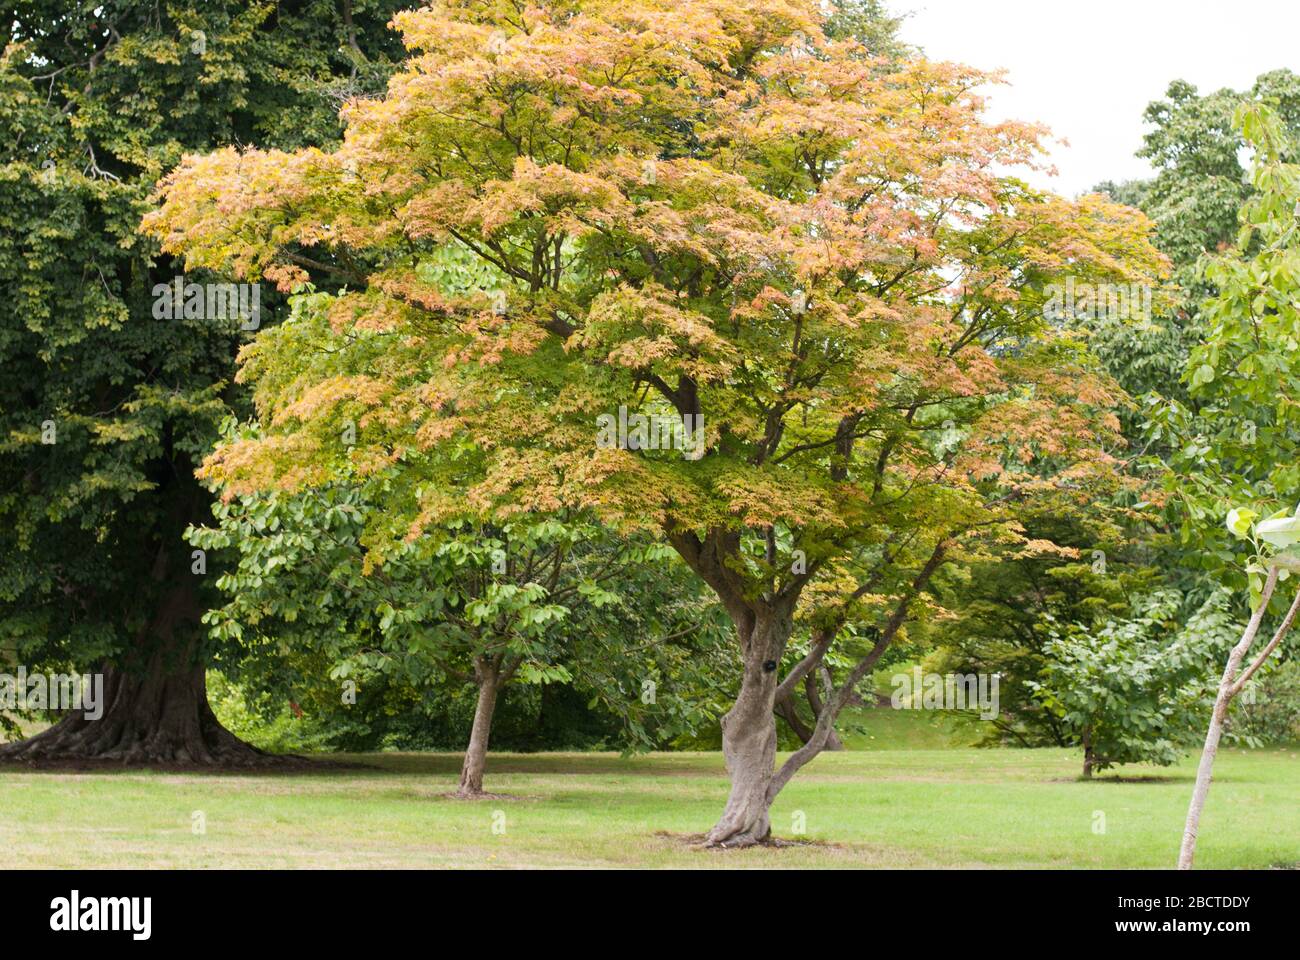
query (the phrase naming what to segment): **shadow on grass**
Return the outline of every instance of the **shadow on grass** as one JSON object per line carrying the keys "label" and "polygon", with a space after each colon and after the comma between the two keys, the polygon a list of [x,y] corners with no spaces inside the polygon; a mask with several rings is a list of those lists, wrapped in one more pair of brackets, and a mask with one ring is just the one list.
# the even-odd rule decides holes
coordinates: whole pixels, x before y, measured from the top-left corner
{"label": "shadow on grass", "polygon": [[[105,775],[145,773],[264,777],[307,776],[458,776],[464,755],[457,753],[383,753],[341,754],[271,755],[266,765],[228,765],[141,763],[125,763],[119,760],[84,758],[0,761],[0,773],[60,775]],[[671,755],[659,754],[652,758],[614,754],[547,753],[543,754],[490,754],[487,773],[557,776],[680,777],[718,778],[726,775],[721,755],[683,753]]]}
{"label": "shadow on grass", "polygon": [[[502,774],[540,775],[562,777],[566,776],[671,777],[717,778],[727,776],[721,754],[680,753],[674,754],[657,753],[652,757],[633,756],[627,757],[613,753],[545,753],[541,754],[488,754],[487,776]],[[345,759],[363,758],[372,773],[447,775],[459,775],[463,756],[458,753],[383,753],[339,756]]]}
{"label": "shadow on grass", "polygon": [[845,849],[845,845],[828,841],[809,839],[789,839],[772,836],[762,842],[739,846],[729,846],[725,844],[712,844],[707,841],[707,834],[679,834],[666,831],[657,831],[652,835],[656,838],[697,851],[719,853],[760,850],[783,849],[812,847],[827,849]]}
{"label": "shadow on grass", "polygon": [[1068,778],[1056,778],[1046,781],[1050,783],[1107,784],[1181,784],[1192,783],[1195,779],[1194,775],[1173,774],[1169,775],[1121,775],[1117,774],[1108,776],[1095,776],[1091,778],[1086,778],[1079,776]]}
{"label": "shadow on grass", "polygon": [[0,773],[44,775],[107,775],[152,772],[163,774],[190,774],[220,776],[281,777],[288,776],[318,776],[336,773],[383,772],[379,767],[350,758],[320,756],[276,755],[267,755],[267,763],[257,765],[172,763],[132,763],[119,760],[87,758],[66,758],[33,760],[0,760]]}

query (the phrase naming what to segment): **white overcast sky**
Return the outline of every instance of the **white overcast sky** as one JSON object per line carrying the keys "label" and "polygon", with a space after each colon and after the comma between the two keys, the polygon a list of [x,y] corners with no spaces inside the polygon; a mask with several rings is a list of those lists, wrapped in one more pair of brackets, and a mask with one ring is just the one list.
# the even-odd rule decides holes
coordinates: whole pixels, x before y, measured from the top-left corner
{"label": "white overcast sky", "polygon": [[1028,177],[1033,183],[1070,196],[1083,192],[1104,179],[1119,180],[1148,176],[1151,168],[1133,155],[1143,142],[1142,112],[1150,101],[1161,98],[1172,79],[1187,79],[1203,94],[1226,87],[1246,90],[1260,73],[1284,67],[1300,73],[1300,0],[886,0],[893,13],[912,11],[902,29],[902,39],[922,48],[930,59],[959,61],[983,69],[1005,68],[1010,86],[991,87],[991,116],[1043,122],[1070,146],[1053,145],[1052,160],[1060,172],[1054,178]]}

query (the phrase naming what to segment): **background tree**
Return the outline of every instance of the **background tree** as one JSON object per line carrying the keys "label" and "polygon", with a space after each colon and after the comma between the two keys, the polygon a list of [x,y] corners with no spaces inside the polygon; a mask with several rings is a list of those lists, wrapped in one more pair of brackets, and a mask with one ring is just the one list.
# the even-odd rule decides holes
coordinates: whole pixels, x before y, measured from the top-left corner
{"label": "background tree", "polygon": [[[1097,188],[1119,202],[1142,209],[1156,224],[1155,245],[1172,260],[1171,303],[1140,325],[1099,325],[1093,340],[1094,349],[1112,374],[1133,397],[1154,394],[1189,403],[1183,376],[1188,356],[1203,331],[1199,305],[1213,292],[1200,274],[1200,260],[1231,245],[1237,233],[1239,208],[1254,192],[1247,161],[1249,146],[1233,116],[1244,96],[1274,102],[1281,122],[1293,132],[1300,132],[1300,77],[1285,69],[1262,74],[1248,92],[1223,90],[1201,95],[1192,84],[1179,80],[1170,84],[1163,99],[1149,103],[1142,118],[1151,127],[1137,156],[1147,160],[1157,172],[1150,180],[1100,184]],[[1125,418],[1126,433],[1137,437],[1144,423],[1141,408]],[[1167,453],[1167,438],[1157,434],[1141,441],[1152,453]]]}
{"label": "background tree", "polygon": [[30,666],[67,662],[106,673],[107,711],[95,722],[71,715],[42,735],[0,749],[0,756],[28,760],[74,757],[149,762],[260,762],[260,756],[221,730],[206,702],[200,617],[215,579],[198,575],[183,530],[207,515],[209,498],[193,475],[236,395],[228,386],[237,345],[247,337],[236,320],[155,319],[153,285],[171,281],[181,268],[135,231],[153,182],[185,152],[238,142],[293,148],[337,137],[337,96],[343,89],[381,90],[398,40],[382,28],[394,3],[309,0],[276,4],[217,2],[161,5],[141,0],[109,0],[103,3],[23,2],[2,9],[9,33],[0,67],[0,384],[0,630],[7,658]]}
{"label": "background tree", "polygon": [[941,672],[999,676],[999,713],[982,728],[981,742],[991,745],[1080,747],[1077,728],[1071,729],[1033,693],[1051,659],[1054,641],[1064,633],[1090,634],[1128,616],[1135,601],[1163,585],[1149,557],[1150,528],[1132,506],[1141,499],[1143,484],[1117,470],[1111,481],[1046,497],[1019,511],[1019,520],[1030,539],[1057,544],[1059,551],[1025,554],[1023,550],[1005,549],[987,561],[947,570],[935,580],[936,597],[952,614],[924,630],[924,641],[935,649],[928,663]]}
{"label": "background tree", "polygon": [[[938,586],[955,619],[939,622],[932,639],[945,650],[941,661],[956,672],[998,672],[1002,678],[1001,716],[988,728],[989,736],[1009,743],[1079,745],[1079,727],[1067,728],[1026,685],[1027,680],[1048,688],[1064,682],[1063,664],[1054,664],[1055,681],[1047,675],[1046,643],[1056,636],[1096,634],[1131,636],[1136,623],[1146,622],[1142,643],[1152,656],[1163,641],[1171,661],[1179,661],[1187,640],[1184,624],[1201,620],[1222,603],[1222,543],[1212,551],[1186,550],[1188,514],[1148,481],[1164,476],[1166,464],[1200,449],[1194,430],[1171,429],[1164,409],[1170,400],[1192,417],[1204,401],[1184,376],[1190,355],[1207,330],[1200,303],[1214,291],[1200,271],[1203,257],[1232,245],[1238,230],[1238,207],[1255,192],[1246,159],[1253,153],[1233,115],[1244,95],[1227,90],[1201,95],[1187,82],[1177,81],[1143,115],[1151,128],[1139,153],[1157,169],[1152,180],[1100,184],[1098,191],[1143,210],[1156,224],[1155,243],[1173,262],[1173,282],[1155,293],[1151,315],[1133,319],[1098,316],[1087,321],[1090,345],[1109,374],[1140,402],[1119,409],[1124,435],[1134,455],[1124,458],[1124,482],[1106,497],[1058,504],[1022,517],[1028,534],[1079,550],[1078,558],[1005,556],[965,575],[939,577]],[[1295,132],[1300,115],[1297,78],[1287,70],[1262,74],[1250,93],[1275,104],[1282,127]],[[1223,629],[1198,642],[1206,678],[1231,646]],[[1164,609],[1175,594],[1183,599],[1177,613],[1152,620],[1145,611]],[[1217,528],[1222,503],[1211,503],[1205,516]],[[1288,737],[1287,724],[1279,723],[1273,737]],[[1251,737],[1270,736],[1256,724]],[[1245,434],[1253,428],[1243,419],[1238,425]],[[1053,650],[1075,649],[1058,641]],[[1113,643],[1098,648],[1118,652]]]}
{"label": "background tree", "polygon": [[[523,517],[493,529],[464,520],[418,540],[373,548],[363,540],[376,497],[371,484],[339,485],[292,497],[275,493],[215,505],[217,526],[191,530],[189,541],[217,555],[236,554],[218,583],[230,601],[204,616],[216,639],[238,645],[242,655],[236,676],[255,677],[258,690],[322,687],[327,672],[335,701],[356,704],[359,686],[378,680],[391,690],[406,686],[448,697],[469,685],[474,701],[458,794],[466,798],[482,796],[488,748],[498,704],[512,686],[573,683],[621,715],[625,742],[639,747],[692,732],[708,715],[709,700],[698,698],[696,661],[716,640],[720,620],[710,604],[664,594],[664,585],[682,587],[682,577],[665,568],[663,546],[613,543],[599,527],[578,517]],[[283,675],[287,653],[298,664],[310,664],[316,676]],[[402,478],[386,474],[371,482],[384,487]]]}
{"label": "background tree", "polygon": [[1175,762],[1193,738],[1197,715],[1206,698],[1204,663],[1206,649],[1227,650],[1226,638],[1232,621],[1225,596],[1218,594],[1185,625],[1179,621],[1183,598],[1177,591],[1158,591],[1142,598],[1140,607],[1131,618],[1112,620],[1094,632],[1071,626],[1044,645],[1044,666],[1038,678],[1026,684],[1062,731],[1067,742],[1083,747],[1083,778],[1119,764],[1142,762],[1169,765]]}
{"label": "background tree", "polygon": [[[230,268],[292,288],[311,277],[310,260],[344,265],[354,286],[329,311],[356,351],[378,351],[366,375],[317,378],[314,357],[299,358],[296,377],[261,378],[248,368],[270,435],[223,446],[204,467],[231,494],[319,482],[329,475],[317,466],[342,417],[366,410],[358,461],[395,463],[418,479],[418,504],[391,505],[416,537],[469,502],[503,517],[559,506],[592,509],[615,530],[657,529],[721,601],[733,623],[743,666],[722,738],[733,790],[710,841],[746,845],[768,837],[770,804],[790,776],[820,751],[846,698],[913,617],[932,613],[926,588],[943,563],[986,557],[989,542],[1023,540],[1008,504],[1110,469],[1116,395],[1070,330],[1045,320],[1046,285],[1066,276],[1143,283],[1163,269],[1141,214],[1095,196],[1064,202],[992,171],[1034,157],[1038,128],[982,120],[981,72],[947,64],[874,62],[855,41],[826,37],[819,9],[803,4],[558,3],[532,9],[522,21],[496,3],[449,2],[396,18],[413,53],[384,99],[350,104],[344,144],[334,153],[230,151],[190,159],[165,182],[145,227],[195,267]],[[774,704],[820,662],[849,622],[871,643],[824,705],[813,739],[776,771]],[[689,429],[703,422],[703,451],[600,444],[593,414],[621,410]],[[510,280],[498,295],[459,294],[426,279],[422,266],[447,247],[472,253]],[[784,678],[777,673],[798,618],[811,626],[811,649]],[[454,463],[437,452],[448,442],[472,450]]]}

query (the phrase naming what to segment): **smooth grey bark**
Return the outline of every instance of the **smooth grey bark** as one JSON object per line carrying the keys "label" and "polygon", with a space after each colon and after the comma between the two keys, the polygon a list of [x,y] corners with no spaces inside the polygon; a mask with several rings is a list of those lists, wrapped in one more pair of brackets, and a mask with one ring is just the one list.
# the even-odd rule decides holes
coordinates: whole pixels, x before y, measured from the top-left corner
{"label": "smooth grey bark", "polygon": [[[803,744],[809,743],[814,734],[814,728],[809,726],[800,714],[797,699],[794,693],[781,697],[778,688],[778,698],[776,702],[776,712]],[[805,695],[815,723],[823,708],[823,701],[818,692],[815,679],[811,673],[803,678]],[[833,729],[824,749],[832,751],[844,750],[844,744]],[[829,676],[823,665],[821,673],[824,682],[829,684]]]}
{"label": "smooth grey bark", "polygon": [[[872,670],[888,648],[905,622],[912,602],[926,586],[936,570],[942,565],[949,544],[942,540],[935,548],[924,566],[912,582],[910,590],[901,598],[881,630],[871,651],[856,664],[845,680],[827,699],[819,715],[812,739],[789,757],[769,781],[767,803],[771,804],[782,789],[797,772],[823,750],[834,730],[835,720],[852,695],[858,683]],[[824,633],[814,645],[814,653],[820,650],[816,660],[809,669],[817,669],[834,635]]]}
{"label": "smooth grey bark", "polygon": [[[814,717],[819,717],[824,707],[822,697],[818,690],[817,682],[812,673],[804,678],[805,692]],[[828,666],[823,662],[817,671],[822,683],[825,697],[828,701],[834,694],[834,685]],[[832,751],[840,751],[845,748],[833,725],[824,749]]]}
{"label": "smooth grey bark", "polygon": [[906,621],[912,600],[923,590],[945,557],[947,542],[940,542],[887,619],[871,651],[860,660],[822,705],[811,739],[774,771],[776,749],[775,708],[777,696],[788,697],[798,682],[819,668],[837,630],[818,630],[810,653],[779,683],[776,670],[793,629],[794,596],[777,609],[765,604],[757,612],[740,604],[735,596],[723,595],[724,604],[732,614],[744,656],[742,687],[732,708],[722,719],[724,757],[731,780],[731,790],[723,814],[707,836],[709,844],[728,847],[753,845],[767,840],[771,833],[769,807],[795,773],[825,749],[833,732],[836,719],[858,684],[880,659]]}
{"label": "smooth grey bark", "polygon": [[778,677],[776,669],[793,629],[793,619],[789,609],[767,611],[737,626],[745,658],[741,689],[732,707],[721,720],[723,753],[731,783],[731,789],[723,814],[707,836],[708,843],[723,846],[748,846],[768,840],[771,832],[769,788],[774,772],[777,740],[774,713]]}
{"label": "smooth grey bark", "polygon": [[814,731],[803,720],[799,713],[793,695],[776,701],[776,710],[778,714],[786,723],[792,732],[799,738],[802,743],[807,743]]}
{"label": "smooth grey bark", "polygon": [[1193,865],[1200,821],[1212,779],[1213,767],[1222,735],[1230,703],[1288,633],[1300,609],[1300,596],[1299,592],[1271,641],[1245,672],[1238,677],[1238,671],[1257,635],[1278,579],[1278,567],[1272,566],[1263,590],[1260,602],[1243,633],[1242,638],[1230,653],[1219,687],[1200,762],[1187,817],[1177,865],[1179,870],[1190,870]]}

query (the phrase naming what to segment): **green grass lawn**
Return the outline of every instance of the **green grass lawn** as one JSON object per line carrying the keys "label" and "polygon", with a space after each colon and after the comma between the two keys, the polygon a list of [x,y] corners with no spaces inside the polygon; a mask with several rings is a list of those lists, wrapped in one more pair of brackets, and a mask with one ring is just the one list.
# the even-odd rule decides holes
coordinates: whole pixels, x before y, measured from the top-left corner
{"label": "green grass lawn", "polygon": [[[149,773],[145,772],[47,773],[0,767],[0,840],[9,867],[284,867],[587,866],[714,867],[721,866],[948,867],[1171,867],[1175,857],[1191,786],[1192,759],[1173,769],[1126,768],[1123,777],[1080,783],[1078,753],[1064,750],[866,750],[824,754],[797,776],[774,806],[774,831],[788,838],[799,811],[806,822],[807,846],[723,852],[694,850],[681,837],[706,831],[720,810],[728,788],[719,754],[657,754],[627,759],[611,754],[498,755],[490,758],[487,787],[514,797],[465,802],[443,796],[455,787],[459,757],[449,754],[384,754],[353,758],[376,769],[252,775]],[[1300,859],[1300,750],[1227,751],[1221,754],[1202,829],[1198,866],[1209,868],[1295,867]],[[194,811],[203,811],[207,832],[197,836],[191,827]],[[1093,830],[1103,813],[1105,832]]]}
{"label": "green grass lawn", "polygon": [[949,714],[939,711],[917,711],[850,707],[843,712],[837,722],[837,728],[847,750],[933,750],[973,746],[977,738],[977,730],[968,723],[964,724]]}

